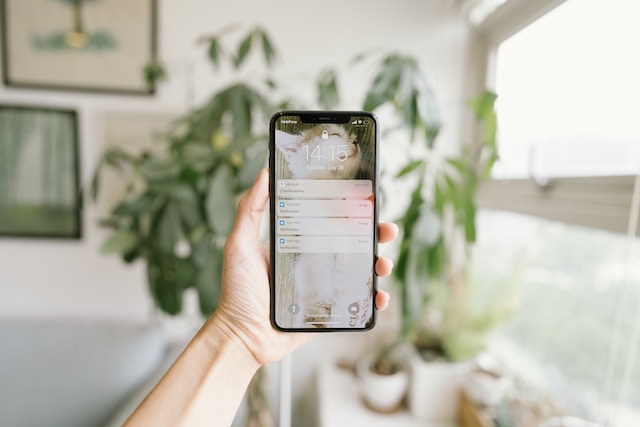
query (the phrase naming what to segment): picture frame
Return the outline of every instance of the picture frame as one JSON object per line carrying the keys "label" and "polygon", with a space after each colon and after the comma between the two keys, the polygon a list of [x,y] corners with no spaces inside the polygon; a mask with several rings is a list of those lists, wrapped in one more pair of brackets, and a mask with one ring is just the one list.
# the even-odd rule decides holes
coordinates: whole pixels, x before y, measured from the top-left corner
{"label": "picture frame", "polygon": [[16,105],[0,104],[0,237],[27,237],[81,239],[82,233],[82,200],[80,186],[80,173],[78,127],[78,116],[76,110]]}
{"label": "picture frame", "polygon": [[155,93],[155,84],[145,80],[145,68],[156,62],[157,46],[157,0],[0,0],[3,77],[4,83],[7,87],[79,91],[114,94],[151,95]]}

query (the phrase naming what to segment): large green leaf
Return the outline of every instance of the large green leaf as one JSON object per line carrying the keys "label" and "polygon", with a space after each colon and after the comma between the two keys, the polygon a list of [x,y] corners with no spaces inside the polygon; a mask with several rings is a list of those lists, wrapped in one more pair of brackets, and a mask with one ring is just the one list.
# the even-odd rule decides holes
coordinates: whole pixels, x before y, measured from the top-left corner
{"label": "large green leaf", "polygon": [[157,306],[164,312],[173,315],[178,314],[182,309],[182,300],[183,288],[176,289],[171,281],[167,281],[163,276],[161,265],[157,262],[153,262],[150,258],[147,263],[147,279],[150,292]]}
{"label": "large green leaf", "polygon": [[205,224],[205,220],[203,217],[201,209],[200,204],[190,203],[181,203],[178,204],[180,215],[181,220],[184,227],[187,232],[188,233],[203,224]]}
{"label": "large green leaf", "polygon": [[422,124],[425,130],[425,139],[429,148],[433,147],[442,126],[442,121],[439,104],[438,104],[435,92],[427,75],[423,73],[416,77],[420,82],[418,86],[419,90],[417,101],[418,113]]}
{"label": "large green leaf", "polygon": [[90,196],[92,201],[97,201],[99,192],[100,192],[101,178],[100,174],[104,163],[102,158],[99,162],[95,172],[92,178],[90,186]]}
{"label": "large green leaf", "polygon": [[409,174],[418,168],[423,166],[425,164],[424,160],[420,159],[416,160],[414,160],[410,162],[401,169],[396,176],[396,178],[399,178]]}
{"label": "large green leaf", "polygon": [[210,181],[206,199],[206,212],[209,224],[215,232],[221,235],[228,235],[233,224],[235,213],[235,194],[234,196],[235,181],[231,167],[225,164],[220,166],[212,176]]}
{"label": "large green leaf", "polygon": [[209,245],[209,250],[207,251],[208,261],[200,266],[196,280],[196,287],[198,292],[200,309],[203,314],[208,315],[212,313],[216,308],[219,302],[222,283],[222,272],[223,254],[222,249]]}
{"label": "large green leaf", "polygon": [[229,112],[232,116],[232,124],[234,131],[234,136],[241,138],[251,134],[252,127],[252,104],[253,98],[251,95],[251,90],[247,87],[243,85],[237,85],[232,88],[229,93]]}
{"label": "large green leaf", "polygon": [[150,189],[155,192],[165,196],[177,202],[197,204],[198,200],[197,196],[193,188],[188,184],[175,180],[169,181],[155,182],[150,184]]}
{"label": "large green leaf", "polygon": [[495,102],[497,98],[496,94],[490,91],[485,91],[471,99],[468,104],[472,110],[475,114],[477,120],[482,121],[484,118],[493,113],[494,109]]}
{"label": "large green leaf", "polygon": [[466,164],[462,159],[458,158],[449,158],[445,159],[446,164],[453,166],[458,173],[462,175],[468,169],[469,165]]}
{"label": "large green leaf", "polygon": [[139,197],[132,200],[123,201],[113,209],[112,214],[118,216],[138,216],[151,210],[152,207],[156,199],[156,195],[149,191],[142,193]]}
{"label": "large green leaf", "polygon": [[264,144],[263,146],[258,146],[247,152],[247,157],[244,164],[238,173],[238,179],[240,188],[244,189],[249,188],[255,179],[258,173],[266,164],[268,152],[268,145]]}
{"label": "large green leaf", "polygon": [[401,71],[395,96],[400,102],[401,104],[407,102],[416,92],[414,82],[414,75],[420,70],[416,70],[415,63],[408,63],[405,61],[403,61],[403,67]]}
{"label": "large green leaf", "polygon": [[105,254],[116,253],[124,254],[136,248],[139,243],[139,236],[135,233],[131,231],[116,231],[105,241],[101,247],[100,251]]}
{"label": "large green leaf", "polygon": [[473,200],[468,199],[466,204],[464,220],[465,220],[464,227],[465,232],[465,236],[467,243],[471,243],[475,242],[476,238],[475,210],[476,210]]}
{"label": "large green leaf", "polygon": [[176,244],[183,236],[183,232],[178,202],[167,202],[163,209],[160,211],[158,221],[156,232],[158,249],[162,250],[165,253],[173,254]]}
{"label": "large green leaf", "polygon": [[217,38],[211,38],[209,41],[209,47],[208,52],[209,58],[214,66],[218,68],[220,60],[221,53],[221,49]]}
{"label": "large green leaf", "polygon": [[422,181],[419,181],[413,191],[410,203],[404,215],[397,222],[403,227],[403,233],[400,242],[400,249],[398,259],[395,267],[393,273],[398,282],[404,284],[407,278],[407,265],[412,245],[412,236],[413,228],[420,214],[421,208],[424,202],[421,194],[422,190]]}
{"label": "large green leaf", "polygon": [[147,271],[149,285],[151,293],[159,308],[166,313],[173,315],[178,314],[182,310],[183,294],[185,289],[195,285],[194,280],[196,276],[196,267],[187,259],[181,259],[169,254],[156,253],[149,257]]}
{"label": "large green leaf", "polygon": [[402,110],[402,114],[404,118],[404,123],[406,127],[410,130],[410,139],[412,142],[415,138],[415,134],[416,130],[420,127],[418,112],[418,93],[412,93],[404,103]]}
{"label": "large green leaf", "polygon": [[441,121],[439,109],[433,89],[428,78],[422,70],[414,57],[392,54],[385,57],[365,97],[364,110],[373,110],[384,104],[388,103],[392,105],[399,117],[403,127],[409,131],[412,141],[418,132],[425,137],[428,147],[432,148],[441,126]]}
{"label": "large green leaf", "polygon": [[162,158],[158,156],[153,156],[145,159],[140,163],[139,168],[140,173],[149,181],[155,181],[171,179],[175,178],[180,172],[180,166],[172,159]]}
{"label": "large green leaf", "polygon": [[381,68],[376,76],[365,97],[364,109],[368,111],[372,111],[386,102],[393,101],[403,69],[403,63],[402,58],[393,55],[388,57],[384,60]]}
{"label": "large green leaf", "polygon": [[447,260],[446,255],[446,251],[444,243],[444,239],[441,238],[435,245],[430,248],[427,256],[428,260],[428,266],[429,276],[432,278],[440,278],[446,271],[446,266]]}
{"label": "large green leaf", "polygon": [[253,32],[249,32],[241,42],[238,48],[237,54],[235,60],[235,66],[236,68],[240,67],[246,58],[251,48],[252,41],[254,37],[255,32],[251,31]]}
{"label": "large green leaf", "polygon": [[265,63],[269,66],[273,65],[276,59],[277,55],[275,48],[268,35],[262,28],[259,32],[261,39],[262,43],[262,47]]}

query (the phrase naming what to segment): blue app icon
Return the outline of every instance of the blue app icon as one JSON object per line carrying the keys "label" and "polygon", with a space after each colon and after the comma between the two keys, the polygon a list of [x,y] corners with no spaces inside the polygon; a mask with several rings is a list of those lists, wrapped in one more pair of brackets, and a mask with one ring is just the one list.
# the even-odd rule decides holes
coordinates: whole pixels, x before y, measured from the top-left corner
{"label": "blue app icon", "polygon": [[280,244],[284,244],[285,243],[285,239],[284,238],[280,238],[279,241]]}
{"label": "blue app icon", "polygon": [[284,226],[285,225],[285,221],[284,220],[280,220],[279,223],[280,226]]}
{"label": "blue app icon", "polygon": [[279,204],[280,207],[284,207],[285,206],[285,202],[281,201]]}

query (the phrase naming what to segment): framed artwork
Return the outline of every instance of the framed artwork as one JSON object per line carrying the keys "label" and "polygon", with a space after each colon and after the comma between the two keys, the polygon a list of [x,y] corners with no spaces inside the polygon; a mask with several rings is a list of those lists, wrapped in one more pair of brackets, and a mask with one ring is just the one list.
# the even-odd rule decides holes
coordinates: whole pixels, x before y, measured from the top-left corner
{"label": "framed artwork", "polygon": [[81,198],[79,182],[79,163],[77,113],[73,110],[69,110],[7,105],[0,104],[0,236],[25,237],[81,238]]}
{"label": "framed artwork", "polygon": [[156,28],[157,0],[0,0],[3,75],[5,84],[12,87],[87,91],[93,92],[148,95],[154,93],[155,87],[144,80],[144,68],[156,59]]}

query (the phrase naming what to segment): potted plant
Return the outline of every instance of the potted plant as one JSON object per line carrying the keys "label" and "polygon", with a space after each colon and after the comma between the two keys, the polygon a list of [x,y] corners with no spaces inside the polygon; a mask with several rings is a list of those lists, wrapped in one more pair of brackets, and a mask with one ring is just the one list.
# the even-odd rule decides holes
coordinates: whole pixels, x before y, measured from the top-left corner
{"label": "potted plant", "polygon": [[[120,201],[101,224],[114,230],[102,246],[102,252],[119,254],[128,264],[139,260],[146,263],[149,289],[159,309],[171,315],[181,312],[184,289],[197,288],[201,313],[206,316],[213,312],[217,304],[220,288],[222,247],[234,221],[236,200],[248,187],[266,160],[268,135],[255,132],[254,122],[263,122],[276,107],[268,101],[272,84],[259,86],[240,81],[221,89],[212,95],[206,103],[176,120],[158,140],[157,149],[134,154],[120,148],[106,148],[92,183],[92,197],[96,198],[100,190],[101,171],[106,167],[118,170],[122,179],[131,183]],[[223,48],[219,39],[227,30],[201,40],[209,43],[209,57],[216,67],[227,61],[237,70],[242,67],[252,47],[260,43],[267,67],[273,63],[275,52],[267,34],[260,28],[247,33],[234,55]],[[159,74],[155,63],[155,73],[146,70],[147,75],[155,76]]]}
{"label": "potted plant", "polygon": [[398,346],[394,343],[382,345],[377,352],[367,354],[357,361],[356,368],[361,396],[365,405],[376,412],[387,413],[395,412],[402,407],[402,403],[406,393],[409,379],[408,371],[405,367],[401,357],[397,354]]}
{"label": "potted plant", "polygon": [[[484,349],[487,334],[509,315],[511,308],[504,300],[509,293],[509,281],[492,300],[479,298],[479,283],[470,267],[469,255],[476,238],[476,192],[481,182],[487,178],[497,157],[496,140],[496,119],[494,111],[495,93],[485,92],[471,100],[470,106],[482,129],[482,137],[477,145],[463,146],[458,156],[444,159],[434,177],[431,198],[424,197],[418,186],[413,194],[410,206],[400,222],[404,229],[395,276],[403,284],[405,313],[403,330],[411,339],[417,351],[413,361],[413,380],[410,396],[410,406],[415,416],[431,419],[455,419],[458,411],[458,398],[464,379],[465,363]],[[410,306],[410,300],[417,294],[423,297],[421,306]],[[417,171],[427,167],[427,162],[412,163]]]}
{"label": "potted plant", "polygon": [[[401,341],[410,343],[413,349],[411,386],[409,404],[413,414],[422,418],[454,418],[462,379],[461,365],[452,362],[471,359],[483,349],[487,333],[506,317],[510,310],[504,303],[505,290],[500,297],[480,304],[468,258],[476,236],[475,216],[476,212],[475,196],[480,183],[487,178],[497,158],[496,137],[495,94],[486,90],[468,103],[481,129],[481,140],[473,146],[463,145],[456,156],[437,159],[437,139],[441,126],[441,117],[434,93],[426,74],[414,58],[393,53],[383,56],[362,107],[368,111],[391,107],[398,126],[386,126],[401,131],[411,142],[406,162],[395,175],[395,180],[404,180],[411,190],[407,205],[397,222],[401,229],[399,251],[394,274],[400,293],[402,315],[400,333]],[[319,87],[325,93],[318,98],[335,100],[336,76],[326,71]],[[433,391],[426,387],[434,384]]]}
{"label": "potted plant", "polygon": [[[233,225],[237,199],[252,183],[259,170],[266,163],[268,135],[255,130],[264,128],[253,123],[264,123],[277,107],[273,102],[275,83],[266,75],[262,81],[252,79],[251,83],[240,80],[215,92],[205,104],[188,112],[171,124],[158,140],[156,149],[135,153],[119,148],[107,148],[94,176],[91,190],[94,201],[100,192],[101,171],[105,168],[117,169],[122,180],[130,183],[128,189],[101,224],[113,230],[101,248],[103,253],[120,255],[126,263],[145,262],[149,290],[159,311],[173,316],[181,312],[185,290],[196,289],[203,319],[215,310],[220,296],[223,245]],[[236,72],[243,67],[252,50],[260,50],[267,69],[273,64],[276,52],[266,32],[259,28],[248,31],[234,51],[222,45],[222,38],[231,28],[199,40],[208,46],[209,57],[214,67],[229,66]],[[250,407],[269,408],[255,396],[265,399],[264,393],[251,392],[262,389],[260,383],[250,385]],[[165,72],[159,63],[154,62],[143,70],[148,80],[164,76]],[[250,411],[254,416],[264,418],[263,411]],[[258,381],[264,375],[256,375]]]}

